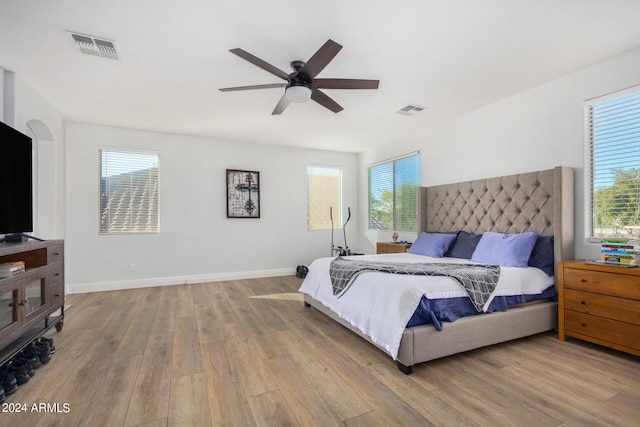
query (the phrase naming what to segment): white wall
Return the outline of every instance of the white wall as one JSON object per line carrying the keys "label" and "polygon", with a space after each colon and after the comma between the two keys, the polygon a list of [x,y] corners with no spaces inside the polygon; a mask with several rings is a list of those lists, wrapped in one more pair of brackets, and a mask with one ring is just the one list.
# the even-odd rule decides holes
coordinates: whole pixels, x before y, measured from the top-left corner
{"label": "white wall", "polygon": [[[262,276],[292,274],[298,264],[308,265],[313,259],[330,254],[330,231],[307,231],[306,166],[310,164],[343,167],[343,206],[355,206],[357,199],[357,155],[217,140],[210,138],[168,134],[75,123],[66,123],[67,157],[66,278],[68,289],[73,292]],[[98,236],[99,184],[98,150],[101,146],[157,150],[160,154],[160,212],[161,233],[152,235],[127,235]],[[260,171],[261,219],[226,219],[226,168]],[[348,241],[356,246],[358,225],[355,219],[348,229]],[[135,272],[128,271],[131,264],[135,264]]]}
{"label": "white wall", "polygon": [[63,218],[64,214],[64,156],[63,121],[60,112],[40,94],[13,72],[0,68],[2,90],[0,92],[0,102],[3,106],[0,118],[6,123],[31,137],[33,141],[34,161],[34,228],[32,234],[38,237],[47,239],[64,238]]}
{"label": "white wall", "polygon": [[[575,257],[580,258],[597,258],[599,249],[598,245],[589,244],[585,240],[584,141],[583,101],[629,87],[640,83],[640,48],[490,105],[432,128],[412,139],[395,144],[398,148],[391,152],[370,152],[361,156],[360,163],[361,167],[377,159],[399,154],[417,148],[422,149],[423,175],[423,185],[434,185],[551,168],[560,165],[574,168],[575,180]],[[361,170],[360,181],[362,190],[360,196],[360,210],[366,210],[366,171]],[[365,232],[360,238],[369,242],[372,238]]]}
{"label": "white wall", "polygon": [[64,238],[64,198],[65,192],[64,169],[64,124],[60,112],[39,93],[18,76],[15,83],[15,114],[16,128],[31,136],[33,140],[35,156],[34,179],[35,186],[34,191],[34,229],[33,234],[44,239]]}

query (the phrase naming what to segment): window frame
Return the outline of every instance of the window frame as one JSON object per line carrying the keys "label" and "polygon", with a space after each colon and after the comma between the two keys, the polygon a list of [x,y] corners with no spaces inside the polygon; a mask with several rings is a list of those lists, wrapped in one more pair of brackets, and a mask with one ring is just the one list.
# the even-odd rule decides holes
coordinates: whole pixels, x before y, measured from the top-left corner
{"label": "window frame", "polygon": [[[321,170],[332,170],[337,172],[339,176],[338,193],[338,206],[334,209],[332,209],[333,223],[333,229],[342,229],[342,216],[344,191],[343,190],[343,179],[344,175],[342,166],[314,164],[309,164],[306,168],[307,198],[307,231],[320,231],[331,230],[332,228],[329,220],[326,224],[321,224],[316,226],[312,226],[310,221],[312,216],[310,209],[312,209],[311,202],[311,188],[312,190],[310,176],[320,176],[322,175],[310,174],[310,170],[316,169]],[[326,212],[327,217],[329,217],[329,212]]]}
{"label": "window frame", "polygon": [[[408,233],[417,232],[417,190],[422,184],[422,162],[421,151],[416,151],[371,164],[367,166],[367,187],[368,191],[367,212],[368,216],[367,225],[367,230],[378,231],[395,231]],[[416,172],[416,189],[413,202],[416,206],[415,228],[411,229],[400,228],[398,212],[398,195],[396,185],[396,181],[397,163],[412,158],[417,158],[419,162]],[[391,164],[392,174],[391,182],[393,187],[392,194],[392,216],[393,228],[388,228],[372,227],[372,175],[373,169]]]}
{"label": "window frame", "polygon": [[[596,147],[594,147],[594,117],[593,108],[602,105],[631,96],[640,96],[640,84],[632,87],[594,98],[588,100],[583,103],[584,111],[584,149],[585,157],[584,161],[585,215],[585,240],[589,243],[599,243],[603,240],[611,239],[624,240],[637,239],[640,235],[640,231],[627,237],[619,235],[608,235],[596,236],[596,229],[594,207],[595,180],[594,175],[596,169],[595,164],[594,151],[596,151]],[[634,114],[640,112],[640,104],[634,108]],[[607,169],[614,171],[620,167],[612,166]],[[631,167],[640,167],[640,160]]]}
{"label": "window frame", "polygon": [[[102,236],[125,235],[137,235],[160,234],[160,153],[158,150],[102,146],[98,148],[98,214],[98,235]],[[157,192],[155,192],[156,206],[156,211],[155,226],[148,230],[144,230],[131,228],[126,230],[111,231],[109,227],[103,228],[102,224],[103,208],[103,153],[116,154],[116,153],[123,154],[155,155],[155,165],[156,171],[155,180],[157,183]],[[129,172],[123,172],[116,175],[122,175],[135,172],[134,170]],[[117,174],[113,174],[109,176],[114,176]]]}

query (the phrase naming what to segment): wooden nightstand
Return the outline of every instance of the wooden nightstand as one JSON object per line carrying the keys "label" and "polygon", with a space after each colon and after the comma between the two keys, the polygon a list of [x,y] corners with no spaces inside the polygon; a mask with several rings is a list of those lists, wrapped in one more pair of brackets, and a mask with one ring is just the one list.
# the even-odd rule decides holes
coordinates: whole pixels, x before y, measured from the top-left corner
{"label": "wooden nightstand", "polygon": [[640,356],[640,267],[628,268],[585,263],[585,261],[567,261],[559,263],[558,274],[558,303],[559,315],[558,319],[559,339],[563,341],[569,336],[598,344]]}
{"label": "wooden nightstand", "polygon": [[410,243],[383,242],[382,242],[376,242],[376,254],[398,253],[402,253],[406,252],[411,247]]}

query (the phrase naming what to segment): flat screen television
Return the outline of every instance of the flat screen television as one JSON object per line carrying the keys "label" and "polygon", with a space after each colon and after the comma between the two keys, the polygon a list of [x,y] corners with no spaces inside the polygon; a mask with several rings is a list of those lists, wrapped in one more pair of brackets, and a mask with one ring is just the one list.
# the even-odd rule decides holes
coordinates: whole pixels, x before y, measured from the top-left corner
{"label": "flat screen television", "polygon": [[18,131],[4,123],[0,122],[0,235],[27,233],[33,231],[33,189],[32,166],[32,141],[30,137]]}

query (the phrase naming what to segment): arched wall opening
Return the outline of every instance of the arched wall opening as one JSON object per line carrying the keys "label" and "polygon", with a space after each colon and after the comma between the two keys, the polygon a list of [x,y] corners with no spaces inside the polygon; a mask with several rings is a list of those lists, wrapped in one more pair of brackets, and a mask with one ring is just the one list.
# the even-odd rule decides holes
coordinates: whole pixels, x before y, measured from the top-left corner
{"label": "arched wall opening", "polygon": [[36,237],[47,239],[56,237],[57,211],[57,143],[54,135],[50,128],[41,120],[33,119],[25,124],[32,134],[33,144],[34,196],[34,228],[33,232]]}

